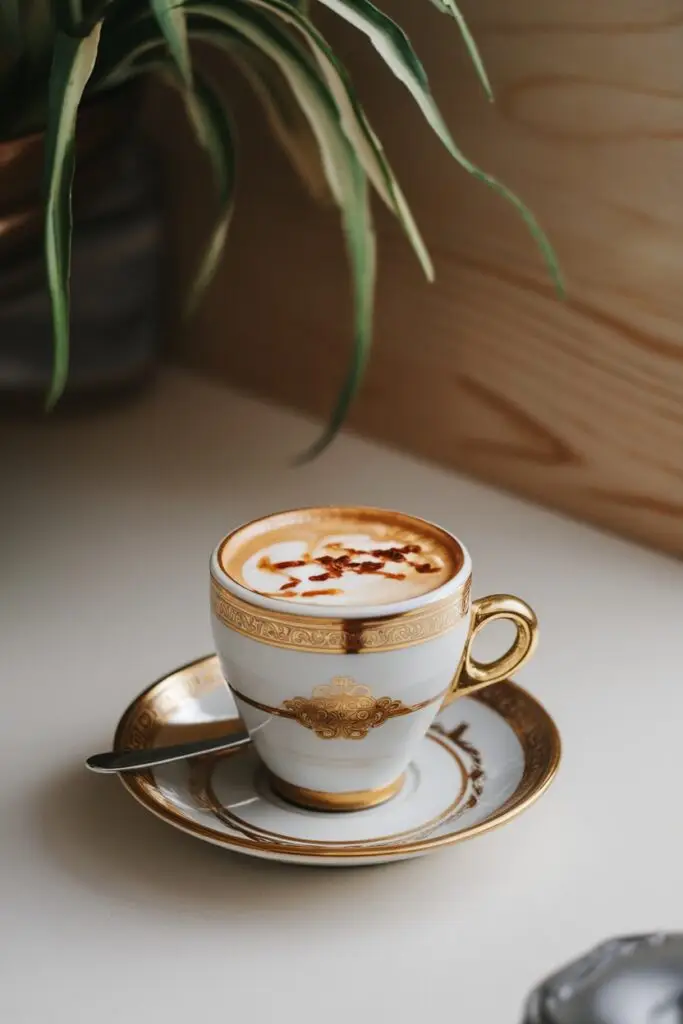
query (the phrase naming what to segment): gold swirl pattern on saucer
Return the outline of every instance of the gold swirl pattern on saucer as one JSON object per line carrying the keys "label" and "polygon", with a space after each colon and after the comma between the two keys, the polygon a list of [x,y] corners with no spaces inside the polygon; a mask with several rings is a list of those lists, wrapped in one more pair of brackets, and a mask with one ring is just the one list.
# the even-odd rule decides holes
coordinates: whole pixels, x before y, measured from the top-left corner
{"label": "gold swirl pattern on saucer", "polygon": [[368,686],[357,683],[353,678],[340,676],[314,688],[310,697],[296,696],[283,702],[281,707],[273,707],[256,701],[230,686],[232,692],[236,698],[253,707],[277,717],[292,719],[313,732],[321,739],[340,739],[361,740],[366,738],[370,730],[380,727],[392,718],[409,714],[422,709],[444,697],[444,691],[415,705],[406,705],[400,700],[385,696],[376,698]]}
{"label": "gold swirl pattern on saucer", "polygon": [[[331,851],[352,847],[356,850],[365,852],[369,848],[381,844],[421,838],[446,820],[453,821],[467,810],[474,808],[480,800],[483,790],[483,772],[478,751],[459,736],[452,737],[447,734],[430,737],[446,750],[457,766],[459,785],[450,804],[440,813],[415,828],[397,832],[377,835],[371,839],[352,842],[328,840],[325,847]],[[216,793],[214,783],[214,774],[222,755],[193,760],[190,766],[189,787],[198,803],[229,827],[263,845],[277,839],[291,844],[291,837],[256,825],[241,816],[239,807],[224,807]],[[301,800],[299,787],[286,788],[282,793],[282,780],[277,780],[273,786],[275,793],[295,804],[306,807],[306,800]],[[319,850],[319,841],[301,839],[297,841]],[[466,752],[472,763],[468,769],[461,756],[462,750]],[[404,780],[402,776],[395,784],[399,790]],[[265,770],[265,775],[273,782],[272,775]],[[342,801],[339,809],[345,809]]]}
{"label": "gold swirl pattern on saucer", "polygon": [[[308,863],[351,864],[381,862],[417,855],[474,837],[511,820],[537,800],[551,784],[560,763],[561,745],[557,728],[544,708],[528,693],[508,680],[473,694],[441,711],[430,734],[461,769],[464,786],[437,820],[423,821],[418,829],[374,835],[372,839],[348,842],[322,841],[289,836],[258,827],[240,816],[241,805],[219,800],[212,783],[214,767],[220,765],[222,757],[245,757],[239,751],[190,761],[174,770],[182,791],[175,795],[163,771],[119,776],[125,789],[150,812],[185,832],[225,848],[271,859]],[[133,701],[122,717],[114,737],[114,750],[141,749],[195,738],[222,736],[243,727],[232,706],[221,719],[187,721],[185,709],[211,708],[225,685],[217,658],[213,655],[191,663],[157,680]],[[519,751],[520,768],[512,789],[501,799],[492,801],[486,780],[492,785],[505,767],[489,743],[480,746],[485,735],[469,729],[467,709],[477,705],[490,710],[500,724],[495,728],[509,730]],[[362,815],[373,814],[374,810],[357,812]]]}
{"label": "gold swirl pattern on saucer", "polygon": [[362,620],[307,616],[299,613],[275,612],[247,603],[226,590],[214,577],[211,581],[211,603],[214,614],[227,627],[258,641],[276,647],[317,653],[342,654],[347,653],[360,654],[398,650],[416,645],[437,637],[451,629],[468,614],[470,606],[471,576],[452,595],[441,601],[428,604],[415,611],[392,616]]}

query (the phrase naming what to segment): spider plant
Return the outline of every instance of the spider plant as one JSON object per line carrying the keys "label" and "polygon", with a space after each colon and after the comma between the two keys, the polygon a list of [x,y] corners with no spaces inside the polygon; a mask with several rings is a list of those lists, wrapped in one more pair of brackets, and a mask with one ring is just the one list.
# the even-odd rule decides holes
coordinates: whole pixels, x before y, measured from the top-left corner
{"label": "spider plant", "polygon": [[[68,377],[71,199],[77,114],[81,101],[144,74],[157,73],[179,91],[197,140],[210,160],[220,206],[191,290],[191,307],[212,278],[226,238],[232,214],[236,166],[235,134],[226,100],[192,63],[190,43],[194,40],[216,47],[241,69],[259,96],[276,135],[313,192],[320,192],[322,181],[338,207],[349,260],[354,300],[354,344],[348,372],[326,429],[307,454],[319,453],[337,433],[362,379],[371,346],[376,254],[369,192],[374,189],[397,218],[428,280],[435,276],[429,254],[387,158],[355,94],[349,75],[314,22],[315,4],[320,4],[364,34],[393,74],[410,93],[419,111],[457,163],[515,206],[536,239],[559,290],[563,287],[551,246],[534,217],[518,197],[473,164],[457,146],[431,94],[426,73],[403,30],[369,0],[312,0],[312,10],[306,0],[0,0],[0,89],[6,98],[0,118],[0,135],[7,137],[45,127],[45,254],[53,320],[54,366],[48,405],[56,403]],[[491,97],[490,85],[478,50],[455,0],[429,0],[438,13],[450,17],[461,35],[486,93]]]}

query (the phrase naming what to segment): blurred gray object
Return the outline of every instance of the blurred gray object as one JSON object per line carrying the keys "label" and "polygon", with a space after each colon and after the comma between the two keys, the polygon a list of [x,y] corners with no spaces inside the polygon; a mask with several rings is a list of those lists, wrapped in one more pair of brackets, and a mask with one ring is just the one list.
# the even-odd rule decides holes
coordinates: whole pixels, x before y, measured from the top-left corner
{"label": "blurred gray object", "polygon": [[[145,379],[156,359],[160,333],[160,266],[162,251],[162,216],[158,168],[151,154],[140,144],[132,142],[121,147],[112,160],[108,180],[93,191],[75,217],[72,265],[70,367],[67,394],[104,390]],[[0,262],[0,394],[46,394],[51,379],[53,354],[51,318],[41,243]]]}
{"label": "blurred gray object", "polygon": [[546,979],[534,990],[527,1002],[522,1024],[683,1024],[683,934],[660,934],[615,938],[601,944]]}

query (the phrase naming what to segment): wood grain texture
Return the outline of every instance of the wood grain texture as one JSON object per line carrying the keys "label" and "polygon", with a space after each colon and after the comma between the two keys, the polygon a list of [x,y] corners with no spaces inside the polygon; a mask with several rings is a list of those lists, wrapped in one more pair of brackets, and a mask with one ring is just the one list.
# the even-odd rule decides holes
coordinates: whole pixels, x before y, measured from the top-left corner
{"label": "wood grain texture", "polygon": [[[522,194],[545,224],[561,257],[570,290],[566,302],[557,300],[538,255],[515,214],[492,193],[460,172],[425,127],[405,91],[383,70],[364,41],[325,17],[319,24],[342,50],[401,178],[435,261],[438,281],[427,286],[395,224],[377,209],[380,261],[375,354],[352,424],[360,430],[668,550],[683,553],[683,1],[677,0],[492,0],[462,4],[480,44],[497,92],[497,106],[487,105],[454,28],[426,2],[395,0],[386,7],[408,28],[454,134],[467,153]],[[236,96],[245,148],[239,204],[230,246],[218,279],[191,334],[178,341],[178,352],[194,364],[253,390],[322,415],[328,411],[345,365],[350,339],[349,293],[336,213],[312,206],[265,133],[256,106],[230,76],[223,77]],[[203,188],[200,201],[179,202],[177,231],[187,265],[211,210]],[[180,158],[188,171],[185,143],[179,138]],[[180,174],[175,195],[188,191]]]}

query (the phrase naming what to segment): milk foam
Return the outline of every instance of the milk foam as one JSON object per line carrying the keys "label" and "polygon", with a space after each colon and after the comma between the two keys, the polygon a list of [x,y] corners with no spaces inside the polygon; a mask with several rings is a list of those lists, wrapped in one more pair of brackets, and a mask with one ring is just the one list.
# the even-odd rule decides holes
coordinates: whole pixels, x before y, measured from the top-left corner
{"label": "milk foam", "polygon": [[[400,538],[384,537],[381,541],[366,533],[338,533],[321,537],[312,549],[305,540],[290,539],[265,545],[243,562],[240,573],[246,586],[256,592],[285,600],[292,606],[300,603],[328,605],[374,605],[406,600],[430,591],[443,584],[449,576],[448,567],[434,545],[427,540],[409,546]],[[282,563],[305,563],[288,566]],[[339,560],[348,559],[346,566]],[[390,553],[383,557],[382,550]]]}

